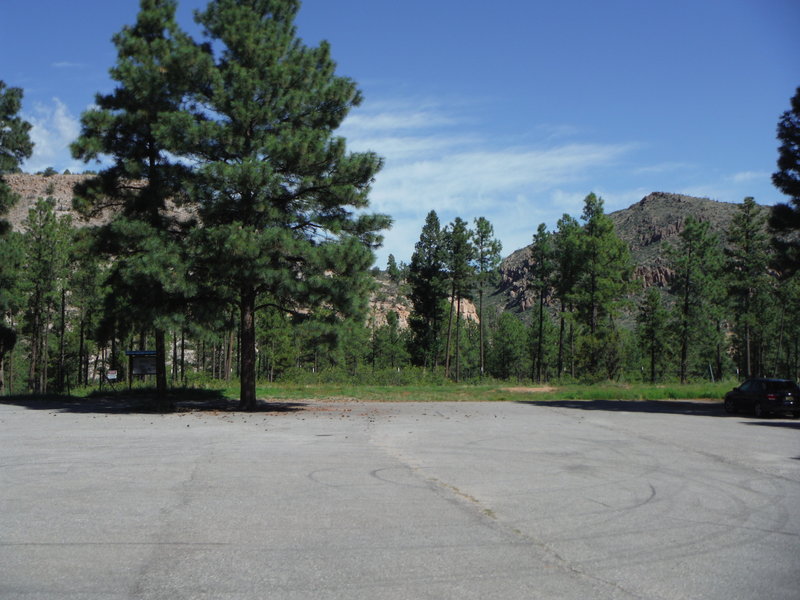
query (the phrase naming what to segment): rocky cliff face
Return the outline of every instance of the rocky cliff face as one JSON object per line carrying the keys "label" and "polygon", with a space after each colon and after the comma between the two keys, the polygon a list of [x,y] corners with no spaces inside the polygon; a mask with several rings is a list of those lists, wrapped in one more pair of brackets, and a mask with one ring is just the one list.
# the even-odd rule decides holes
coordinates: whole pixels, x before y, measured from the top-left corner
{"label": "rocky cliff face", "polygon": [[19,200],[11,209],[6,217],[16,231],[22,230],[22,223],[27,218],[29,210],[35,205],[38,199],[52,197],[55,201],[55,209],[58,214],[72,214],[75,224],[81,224],[72,211],[73,187],[90,176],[81,174],[45,176],[19,173],[5,175],[4,179],[14,192],[19,195]]}

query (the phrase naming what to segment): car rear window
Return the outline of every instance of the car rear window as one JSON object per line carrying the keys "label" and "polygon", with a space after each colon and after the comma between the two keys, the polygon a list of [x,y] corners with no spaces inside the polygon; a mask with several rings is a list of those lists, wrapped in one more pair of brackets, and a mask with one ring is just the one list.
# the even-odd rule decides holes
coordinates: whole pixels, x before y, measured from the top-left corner
{"label": "car rear window", "polygon": [[764,383],[766,391],[771,392],[781,392],[790,391],[795,392],[798,390],[798,386],[792,381],[766,381]]}

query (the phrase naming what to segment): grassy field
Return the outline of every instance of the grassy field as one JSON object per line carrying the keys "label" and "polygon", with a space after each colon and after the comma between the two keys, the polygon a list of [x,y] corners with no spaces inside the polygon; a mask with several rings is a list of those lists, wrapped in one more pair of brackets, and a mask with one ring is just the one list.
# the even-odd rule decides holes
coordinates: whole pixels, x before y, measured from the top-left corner
{"label": "grassy field", "polygon": [[[489,384],[461,384],[377,385],[355,384],[280,384],[258,385],[256,397],[265,402],[294,402],[307,400],[385,402],[474,402],[596,400],[646,401],[651,400],[715,400],[721,402],[724,394],[737,384],[733,380],[715,383],[675,384],[652,385],[646,384],[576,384],[559,386],[549,385],[518,385],[506,382],[496,382]],[[135,387],[129,391],[124,385],[111,389],[85,388],[73,391],[70,395],[49,394],[45,396],[12,396],[0,397],[0,402],[17,402],[26,403],[36,399],[80,404],[85,399],[103,399],[112,402],[126,399],[147,406],[154,403],[155,391],[152,387]],[[238,383],[210,382],[203,386],[171,389],[169,395],[173,402],[183,405],[219,405],[236,406],[230,402],[237,400],[239,395]]]}
{"label": "grassy field", "polygon": [[[735,382],[722,382],[717,384],[705,383],[681,385],[609,384],[552,386],[517,386],[506,383],[496,383],[489,385],[458,385],[382,386],[325,384],[311,385],[280,385],[258,386],[257,393],[260,399],[290,400],[309,399],[348,399],[366,401],[399,402],[405,401],[422,402],[448,401],[453,402],[487,401],[586,400],[658,400],[681,399],[716,399],[721,400],[725,393],[735,386]],[[224,390],[225,397],[238,398],[238,388],[231,387]]]}

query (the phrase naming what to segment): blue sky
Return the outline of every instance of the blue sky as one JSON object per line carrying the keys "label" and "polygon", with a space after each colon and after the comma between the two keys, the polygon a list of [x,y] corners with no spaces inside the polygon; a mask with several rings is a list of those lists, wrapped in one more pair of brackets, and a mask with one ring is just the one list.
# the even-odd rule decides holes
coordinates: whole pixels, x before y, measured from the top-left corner
{"label": "blue sky", "polygon": [[[733,203],[751,195],[764,205],[786,200],[769,182],[777,159],[776,123],[800,83],[799,1],[793,0],[650,0],[475,1],[469,0],[305,0],[297,20],[298,34],[310,45],[328,39],[340,74],[356,79],[366,99],[340,129],[353,150],[375,150],[387,161],[372,190],[372,209],[392,215],[395,221],[376,262],[383,267],[389,254],[408,262],[428,210],[435,209],[444,225],[458,216],[470,221],[481,215],[491,220],[506,255],[527,244],[541,221],[552,228],[563,212],[579,217],[584,196],[592,191],[604,197],[607,213],[627,207],[652,191],[685,193]],[[137,0],[4,0],[0,22],[0,79],[25,91],[23,115],[34,124],[35,155],[23,167],[32,172],[51,166],[76,172],[88,167],[72,160],[66,147],[79,132],[79,116],[93,101],[95,93],[113,89],[107,74],[116,59],[110,36],[136,17]],[[197,33],[190,14],[206,0],[179,0],[179,18],[184,27]]]}

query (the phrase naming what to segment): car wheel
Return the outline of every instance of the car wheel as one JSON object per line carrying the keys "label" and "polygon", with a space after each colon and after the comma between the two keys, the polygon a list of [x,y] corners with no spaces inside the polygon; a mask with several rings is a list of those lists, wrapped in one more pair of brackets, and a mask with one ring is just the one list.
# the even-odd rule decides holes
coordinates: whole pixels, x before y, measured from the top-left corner
{"label": "car wheel", "polygon": [[736,409],[735,404],[732,399],[728,398],[727,397],[724,401],[724,409],[726,413],[732,414],[736,412]]}
{"label": "car wheel", "polygon": [[762,418],[766,417],[766,412],[763,408],[761,403],[757,402],[756,402],[754,406],[754,416],[757,418]]}

